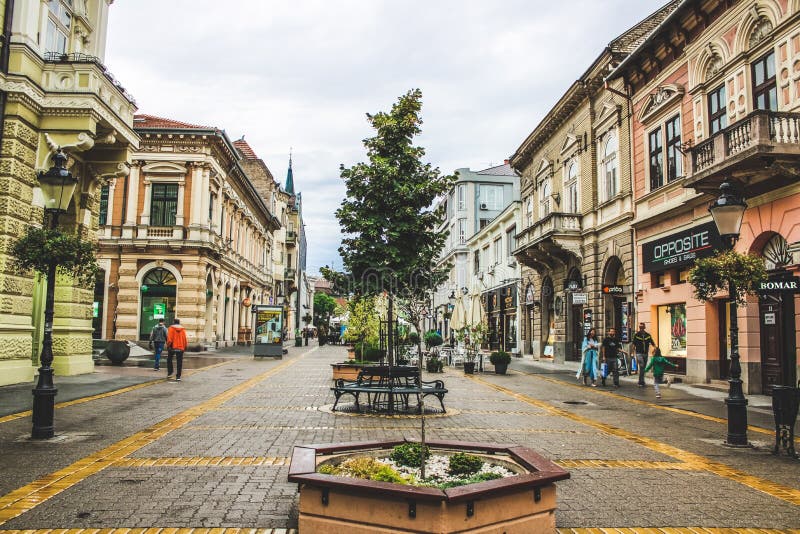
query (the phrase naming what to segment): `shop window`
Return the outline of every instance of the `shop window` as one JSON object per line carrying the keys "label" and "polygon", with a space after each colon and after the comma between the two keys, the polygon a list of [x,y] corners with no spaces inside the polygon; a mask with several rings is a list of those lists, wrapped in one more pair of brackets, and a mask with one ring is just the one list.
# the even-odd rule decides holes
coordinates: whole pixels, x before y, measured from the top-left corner
{"label": "shop window", "polygon": [[678,279],[676,283],[684,283],[688,282],[689,275],[690,269],[683,269],[678,272]]}
{"label": "shop window", "polygon": [[669,276],[669,272],[651,272],[651,287],[664,287],[667,285],[667,281]]}
{"label": "shop window", "polygon": [[99,225],[106,225],[107,223],[108,208],[109,194],[109,185],[103,185],[101,189],[100,199],[99,206]]}
{"label": "shop window", "polygon": [[725,85],[723,84],[708,95],[709,130],[709,135],[713,135],[727,126],[727,114]]}
{"label": "shop window", "polygon": [[754,103],[754,108],[756,109],[777,111],[777,100],[775,66],[775,55],[773,51],[754,62],[751,67],[752,72]]}
{"label": "shop window", "polygon": [[685,303],[676,303],[657,307],[658,331],[658,346],[664,356],[678,356],[685,357],[687,344],[686,335],[686,307]]}

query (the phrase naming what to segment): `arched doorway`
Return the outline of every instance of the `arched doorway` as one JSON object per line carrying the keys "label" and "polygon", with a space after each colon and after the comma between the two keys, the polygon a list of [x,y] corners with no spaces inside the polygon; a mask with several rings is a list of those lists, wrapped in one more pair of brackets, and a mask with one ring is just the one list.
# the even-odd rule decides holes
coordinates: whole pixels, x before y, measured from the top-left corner
{"label": "arched doorway", "polygon": [[777,233],[770,232],[760,235],[754,242],[753,249],[758,250],[764,259],[770,282],[768,290],[761,293],[759,298],[761,365],[762,393],[771,395],[774,385],[793,385],[797,384],[796,367],[795,296],[793,292],[782,290],[779,281],[797,281],[785,267],[793,263],[786,238]]}
{"label": "arched doorway", "polygon": [[627,280],[622,262],[617,256],[612,256],[606,263],[603,274],[603,294],[602,298],[603,314],[603,332],[598,332],[601,336],[610,328],[615,328],[619,337],[625,339],[623,333],[629,326],[629,322],[626,293],[628,289],[626,285]]}
{"label": "arched doorway", "polygon": [[554,357],[555,331],[554,294],[553,282],[551,278],[547,275],[542,282],[541,301],[541,312],[540,336],[542,351],[542,355],[546,357]]}
{"label": "arched doorway", "polygon": [[145,274],[140,285],[141,300],[140,311],[140,340],[149,340],[150,332],[160,319],[164,319],[167,324],[171,324],[174,319],[177,289],[177,281],[175,277],[169,270],[162,268],[155,268]]}
{"label": "arched doorway", "polygon": [[204,337],[207,343],[214,339],[214,312],[214,285],[211,273],[207,275],[205,294],[206,298],[205,303],[205,320]]}

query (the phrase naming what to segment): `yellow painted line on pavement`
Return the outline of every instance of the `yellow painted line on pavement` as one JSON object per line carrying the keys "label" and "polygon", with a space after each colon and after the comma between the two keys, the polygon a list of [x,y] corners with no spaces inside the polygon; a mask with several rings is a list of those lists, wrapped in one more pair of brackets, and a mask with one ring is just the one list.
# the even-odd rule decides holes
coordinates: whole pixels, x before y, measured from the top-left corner
{"label": "yellow painted line on pavement", "polygon": [[471,379],[526,403],[533,405],[557,415],[602,431],[607,434],[627,440],[680,461],[693,465],[696,470],[709,472],[795,505],[800,505],[800,490],[751,475],[727,465],[655,440],[647,437],[635,434],[614,426],[554,406],[548,403],[490,382],[484,378],[476,377],[471,377]]}
{"label": "yellow painted line on pavement", "polygon": [[[662,405],[654,402],[630,397],[609,391],[585,386],[543,376],[539,374],[513,370],[509,372],[527,376],[531,376],[550,383],[567,386],[602,395],[624,400],[634,404],[642,405],[682,415],[726,425],[727,425],[727,419],[717,417],[675,407]],[[774,429],[767,429],[760,427],[748,425],[748,431],[774,436],[775,432]],[[794,440],[800,444],[800,435]]]}
{"label": "yellow painted line on pavement", "polygon": [[185,410],[150,427],[86,457],[60,470],[45,476],[29,484],[0,497],[0,525],[34,508],[43,502],[106,468],[173,431],[186,425],[192,421],[256,385],[262,381],[282,371],[316,349],[315,348],[295,358],[285,361],[273,368],[247,380],[199,404]]}
{"label": "yellow painted line on pavement", "polygon": [[163,466],[178,467],[201,467],[208,466],[219,467],[242,466],[283,466],[288,465],[290,461],[290,457],[158,457],[154,458],[136,457],[134,458],[124,458],[114,463],[113,467],[159,467]]}
{"label": "yellow painted line on pavement", "polygon": [[[125,393],[160,383],[166,382],[167,378],[160,378],[111,391],[95,395],[80,398],[55,404],[54,408],[58,409],[80,404]],[[3,423],[32,416],[32,410],[25,411],[0,417],[0,423]],[[189,376],[193,374],[209,370],[232,362],[228,360],[196,369],[184,371],[184,375]]]}
{"label": "yellow painted line on pavement", "polygon": [[692,464],[684,462],[650,461],[628,460],[596,460],[570,459],[568,460],[555,460],[554,463],[566,469],[594,468],[609,469],[647,469],[670,470],[696,470],[696,466]]}

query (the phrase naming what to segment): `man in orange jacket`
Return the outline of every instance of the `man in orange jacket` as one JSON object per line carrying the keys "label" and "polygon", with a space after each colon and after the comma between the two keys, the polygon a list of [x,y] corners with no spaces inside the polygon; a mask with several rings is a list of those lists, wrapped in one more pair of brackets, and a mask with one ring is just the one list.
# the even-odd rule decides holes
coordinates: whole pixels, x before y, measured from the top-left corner
{"label": "man in orange jacket", "polygon": [[173,356],[175,356],[177,363],[176,381],[180,381],[181,377],[183,357],[184,352],[187,346],[187,342],[185,330],[180,324],[180,320],[176,318],[173,324],[169,328],[167,332],[167,339],[168,357],[167,362],[168,378],[172,376],[173,370]]}

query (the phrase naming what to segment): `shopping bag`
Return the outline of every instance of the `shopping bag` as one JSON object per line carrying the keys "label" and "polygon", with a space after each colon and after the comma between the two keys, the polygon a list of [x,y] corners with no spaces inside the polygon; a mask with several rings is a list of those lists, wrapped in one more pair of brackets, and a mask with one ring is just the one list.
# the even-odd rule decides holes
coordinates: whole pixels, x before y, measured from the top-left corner
{"label": "shopping bag", "polygon": [[639,372],[638,371],[638,362],[636,356],[631,357],[631,373]]}
{"label": "shopping bag", "polygon": [[608,363],[604,362],[601,365],[601,373],[603,378],[607,378],[609,373]]}

